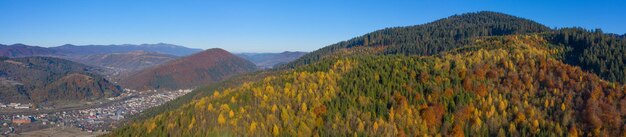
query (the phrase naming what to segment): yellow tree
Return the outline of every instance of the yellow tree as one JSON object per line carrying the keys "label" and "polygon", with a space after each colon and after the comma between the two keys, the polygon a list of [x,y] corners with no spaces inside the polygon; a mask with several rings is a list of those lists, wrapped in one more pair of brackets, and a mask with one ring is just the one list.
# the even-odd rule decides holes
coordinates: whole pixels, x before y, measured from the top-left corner
{"label": "yellow tree", "polygon": [[223,117],[222,113],[220,113],[217,120],[218,122],[218,124],[223,125],[225,124],[226,120],[224,116]]}
{"label": "yellow tree", "polygon": [[280,135],[280,133],[279,129],[277,125],[274,125],[272,129],[272,133],[275,137],[276,136]]}

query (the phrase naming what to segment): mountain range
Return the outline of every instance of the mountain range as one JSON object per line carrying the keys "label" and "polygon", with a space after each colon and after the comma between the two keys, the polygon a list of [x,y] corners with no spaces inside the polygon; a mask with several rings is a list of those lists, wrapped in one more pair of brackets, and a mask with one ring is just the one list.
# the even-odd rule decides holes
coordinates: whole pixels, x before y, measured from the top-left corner
{"label": "mountain range", "polygon": [[145,44],[135,45],[131,44],[115,45],[80,45],[80,46],[68,44],[56,47],[51,47],[50,49],[61,51],[68,54],[85,55],[99,54],[116,53],[124,53],[134,51],[139,51],[156,52],[160,53],[173,55],[178,56],[185,56],[190,55],[194,53],[202,51],[201,49],[195,49],[177,45],[162,43],[158,43],[156,44]]}
{"label": "mountain range", "polygon": [[135,72],[154,66],[156,66],[178,58],[180,57],[172,55],[154,52],[138,51],[130,51],[132,52],[120,53],[96,54],[91,55],[75,56],[67,59],[88,65],[93,66],[103,67],[105,71],[104,75],[116,80],[129,74]]}
{"label": "mountain range", "polygon": [[0,45],[0,56],[9,57],[26,57],[39,56],[61,58],[85,64],[102,69],[99,73],[115,81],[119,80],[121,77],[133,72],[141,70],[148,67],[161,64],[179,57],[189,55],[201,51],[200,49],[194,49],[176,45],[161,43],[156,44],[146,44],[134,45],[130,44],[118,45],[88,45],[78,46],[67,44],[62,46],[45,48],[46,47],[33,46],[21,44],[5,45]]}
{"label": "mountain range", "polygon": [[201,49],[195,49],[171,44],[161,43],[155,44],[145,44],[135,45],[131,44],[117,45],[80,45],[80,46],[68,44],[60,46],[45,48],[47,47],[31,46],[22,44],[4,45],[0,44],[0,56],[11,57],[43,56],[55,56],[59,57],[72,56],[78,56],[99,54],[122,53],[137,51],[156,52],[164,54],[168,54],[178,56],[183,56],[190,55],[197,52],[202,51]]}
{"label": "mountain range", "polygon": [[35,46],[30,46],[22,44],[4,45],[0,44],[0,56],[7,57],[26,57],[30,56],[51,55],[57,55],[61,53],[59,51],[47,48]]}
{"label": "mountain range", "polygon": [[[68,44],[61,46],[48,48],[21,44],[5,45],[0,45],[0,55],[7,57],[24,57],[39,56],[61,58],[99,68],[98,73],[107,77],[107,79],[118,82],[124,79],[128,79],[129,75],[137,73],[145,69],[166,63],[182,57],[186,57],[201,50],[195,49],[169,44],[159,43],[157,44],[149,44],[133,45],[129,44],[121,45],[89,45],[77,46]],[[283,64],[296,59],[305,54],[305,52],[283,52],[281,53],[246,53],[238,54],[239,57],[246,59],[255,63],[258,68],[267,69],[279,64]],[[214,76],[211,81],[219,81],[222,76],[231,75],[225,66],[222,71],[226,71],[221,74]],[[246,66],[248,62],[239,60],[233,58],[234,64],[244,63],[244,65],[230,65],[237,66],[245,66],[247,70],[252,67]],[[212,52],[220,55],[213,56],[213,58],[220,58],[218,56],[231,54],[223,54],[219,52]],[[195,84],[192,86],[188,85],[183,87],[187,88],[191,87],[200,86]],[[192,59],[196,61],[201,59]],[[231,71],[235,73],[240,71]],[[201,81],[203,79],[195,79]]]}

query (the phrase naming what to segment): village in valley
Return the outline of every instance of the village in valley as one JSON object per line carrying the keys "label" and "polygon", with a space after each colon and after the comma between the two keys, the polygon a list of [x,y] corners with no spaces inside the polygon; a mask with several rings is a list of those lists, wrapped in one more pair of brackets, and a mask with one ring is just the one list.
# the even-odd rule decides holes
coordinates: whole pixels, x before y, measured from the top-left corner
{"label": "village in valley", "polygon": [[183,90],[161,91],[152,90],[139,92],[140,91],[126,89],[124,93],[118,97],[105,99],[109,101],[100,105],[96,105],[79,109],[64,110],[38,106],[28,103],[12,103],[4,104],[0,103],[0,135],[16,135],[20,133],[33,131],[56,127],[69,128],[74,128],[81,131],[88,132],[106,132],[118,126],[120,122],[127,120],[129,116],[140,113],[147,109],[157,106],[191,92],[190,89]]}

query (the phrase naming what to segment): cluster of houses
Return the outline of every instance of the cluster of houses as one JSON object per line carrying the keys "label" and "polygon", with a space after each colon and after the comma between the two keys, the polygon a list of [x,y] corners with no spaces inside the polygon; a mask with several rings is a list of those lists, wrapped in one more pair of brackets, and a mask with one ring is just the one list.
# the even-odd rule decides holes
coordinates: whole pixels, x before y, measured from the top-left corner
{"label": "cluster of houses", "polygon": [[[137,91],[129,91],[118,97],[113,98],[109,98],[109,100],[119,100],[109,105],[77,110],[63,111],[30,115],[15,114],[5,115],[0,115],[0,124],[4,124],[12,130],[1,135],[13,133],[14,129],[20,130],[32,127],[31,125],[58,126],[72,126],[80,128],[86,131],[107,130],[113,127],[115,122],[125,119],[125,116],[140,113],[145,110],[164,103],[191,92],[193,90],[188,89],[184,90],[164,91],[145,91],[141,92]],[[0,112],[4,109],[23,109],[34,108],[34,104],[9,103],[11,104],[0,104]],[[0,128],[0,132],[4,132],[3,128]]]}
{"label": "cluster of houses", "polygon": [[[52,120],[48,119],[48,114],[41,114],[37,115],[0,115],[0,123],[2,123],[0,127],[0,136],[7,135],[14,133],[18,128],[24,128],[21,126],[26,125],[30,125],[34,123],[38,123],[43,125],[45,126],[47,125],[52,126],[56,125],[57,126],[62,126],[66,125],[62,122],[61,125],[57,125],[58,120]],[[26,126],[27,128],[31,128],[33,126]]]}
{"label": "cluster of houses", "polygon": [[12,103],[6,104],[0,103],[0,108],[7,108],[22,109],[26,109],[33,108],[33,105],[30,103],[26,104],[18,103]]}

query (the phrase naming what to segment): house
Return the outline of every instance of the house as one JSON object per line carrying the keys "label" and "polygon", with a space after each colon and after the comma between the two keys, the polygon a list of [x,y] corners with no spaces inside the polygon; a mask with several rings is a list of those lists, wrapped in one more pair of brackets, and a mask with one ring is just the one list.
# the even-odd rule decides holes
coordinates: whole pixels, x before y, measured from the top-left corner
{"label": "house", "polygon": [[22,105],[18,105],[13,108],[17,109],[28,109],[32,107],[32,104],[20,104]]}
{"label": "house", "polygon": [[11,103],[6,106],[11,107],[16,107],[22,104],[20,103]]}
{"label": "house", "polygon": [[13,118],[12,123],[17,124],[27,124],[32,122],[30,118],[16,118],[18,119],[14,119]]}

